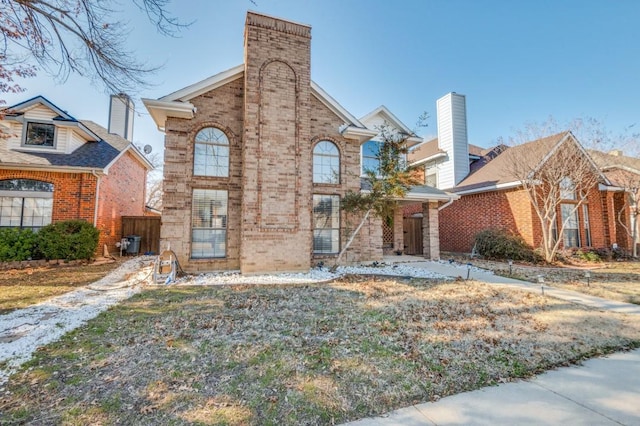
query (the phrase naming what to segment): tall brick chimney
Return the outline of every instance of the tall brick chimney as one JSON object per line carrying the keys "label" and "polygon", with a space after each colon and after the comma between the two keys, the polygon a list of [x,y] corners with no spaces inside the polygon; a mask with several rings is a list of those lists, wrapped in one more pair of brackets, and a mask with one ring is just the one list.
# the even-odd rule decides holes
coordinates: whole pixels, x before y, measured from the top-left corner
{"label": "tall brick chimney", "polygon": [[311,91],[310,68],[311,27],[248,11],[245,28],[244,117],[243,152],[243,182],[240,266],[242,273],[292,271],[304,271],[309,270],[312,246],[311,217],[311,182],[310,101]]}

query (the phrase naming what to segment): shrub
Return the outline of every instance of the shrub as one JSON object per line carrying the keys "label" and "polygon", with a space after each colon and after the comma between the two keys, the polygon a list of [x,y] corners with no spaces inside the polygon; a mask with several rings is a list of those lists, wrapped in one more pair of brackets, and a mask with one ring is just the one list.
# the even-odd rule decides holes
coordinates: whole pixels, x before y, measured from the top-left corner
{"label": "shrub", "polygon": [[487,258],[498,259],[506,259],[532,261],[537,260],[533,250],[519,235],[516,235],[504,229],[494,228],[481,231],[475,235],[475,239],[476,251],[481,255]]}
{"label": "shrub", "polygon": [[36,258],[37,248],[36,250],[37,239],[37,235],[29,229],[9,228],[2,228],[0,231],[0,261],[22,261]]}
{"label": "shrub", "polygon": [[99,231],[90,223],[80,220],[69,220],[48,225],[40,229],[37,235],[39,249],[45,259],[64,259],[68,260],[85,259],[90,259],[94,254],[98,243]]}

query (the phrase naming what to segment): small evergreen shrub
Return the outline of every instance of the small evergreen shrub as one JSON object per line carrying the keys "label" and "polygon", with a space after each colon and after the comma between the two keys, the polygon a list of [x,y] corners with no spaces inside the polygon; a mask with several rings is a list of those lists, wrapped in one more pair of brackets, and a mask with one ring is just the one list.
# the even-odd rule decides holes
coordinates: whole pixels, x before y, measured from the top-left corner
{"label": "small evergreen shrub", "polygon": [[22,261],[36,258],[37,248],[36,249],[37,239],[37,235],[29,229],[9,228],[2,228],[0,231],[0,261]]}
{"label": "small evergreen shrub", "polygon": [[536,261],[536,257],[532,248],[518,235],[516,235],[504,229],[495,228],[491,228],[478,232],[475,236],[476,251],[481,255],[487,258],[504,260],[509,259],[513,260]]}
{"label": "small evergreen shrub", "polygon": [[44,258],[49,260],[54,259],[64,259],[68,260],[89,259],[94,255],[98,243],[99,231],[91,224],[85,221],[79,220],[69,220],[48,225],[40,229],[38,233],[38,246]]}

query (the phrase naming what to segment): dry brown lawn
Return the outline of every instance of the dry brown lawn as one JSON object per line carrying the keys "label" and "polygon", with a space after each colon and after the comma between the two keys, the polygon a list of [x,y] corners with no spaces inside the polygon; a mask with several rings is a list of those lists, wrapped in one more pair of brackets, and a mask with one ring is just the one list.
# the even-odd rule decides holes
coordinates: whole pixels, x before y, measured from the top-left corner
{"label": "dry brown lawn", "polygon": [[[552,266],[521,264],[513,264],[511,276],[507,262],[490,261],[478,259],[466,260],[458,256],[455,260],[469,262],[476,266],[491,270],[500,275],[535,282],[540,274],[544,277],[545,285],[548,285],[613,300],[629,303],[640,304],[640,261],[595,262],[572,265]],[[585,274],[588,271],[591,275],[588,280]]]}
{"label": "dry brown lawn", "polygon": [[92,283],[102,278],[129,258],[121,257],[110,263],[90,264],[66,266],[57,266],[8,270],[0,272],[0,315],[18,309],[32,305]]}
{"label": "dry brown lawn", "polygon": [[181,287],[150,289],[113,308],[57,342],[44,348],[0,390],[0,424],[225,424],[308,425],[337,423],[382,413],[408,405],[511,380],[615,350],[640,346],[640,321],[634,317],[590,310],[570,303],[525,292],[498,288],[472,281],[397,280],[348,277],[332,283],[312,285]]}

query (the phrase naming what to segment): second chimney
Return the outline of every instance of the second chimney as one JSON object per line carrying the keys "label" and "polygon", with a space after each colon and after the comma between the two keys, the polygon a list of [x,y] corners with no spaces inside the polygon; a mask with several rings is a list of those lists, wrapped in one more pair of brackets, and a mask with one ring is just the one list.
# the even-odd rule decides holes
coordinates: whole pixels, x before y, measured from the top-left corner
{"label": "second chimney", "polygon": [[109,118],[108,129],[109,133],[116,134],[132,142],[133,136],[134,104],[128,95],[122,93],[117,95],[111,95],[110,99]]}

